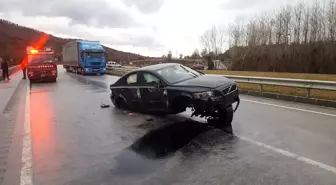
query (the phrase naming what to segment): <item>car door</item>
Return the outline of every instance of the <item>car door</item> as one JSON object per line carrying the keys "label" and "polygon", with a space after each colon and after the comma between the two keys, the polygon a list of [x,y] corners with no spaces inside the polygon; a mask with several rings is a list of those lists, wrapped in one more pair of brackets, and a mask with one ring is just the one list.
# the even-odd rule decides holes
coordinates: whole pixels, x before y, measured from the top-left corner
{"label": "car door", "polygon": [[142,102],[143,107],[151,111],[167,111],[168,103],[167,105],[166,98],[166,91],[164,87],[165,86],[158,86],[158,84],[163,84],[163,81],[155,75],[151,73],[147,72],[142,72],[140,73],[139,74],[140,86],[140,90]]}
{"label": "car door", "polygon": [[130,74],[126,77],[125,83],[125,87],[121,89],[121,93],[122,95],[126,100],[128,104],[128,105],[137,110],[141,110],[141,99],[139,86],[138,79],[138,74],[139,73],[135,72]]}

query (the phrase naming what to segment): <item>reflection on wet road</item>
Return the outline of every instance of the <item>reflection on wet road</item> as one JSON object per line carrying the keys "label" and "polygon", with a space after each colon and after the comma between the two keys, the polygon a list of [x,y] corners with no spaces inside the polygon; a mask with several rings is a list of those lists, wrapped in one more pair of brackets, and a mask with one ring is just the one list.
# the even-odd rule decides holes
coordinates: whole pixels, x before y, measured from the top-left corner
{"label": "reflection on wet road", "polygon": [[[66,73],[60,70],[59,78],[56,84],[49,83],[33,84],[31,88],[31,115],[33,150],[33,162],[34,184],[62,185],[66,184],[83,185],[98,185],[167,184],[306,184],[336,184],[336,175],[317,166],[312,165],[281,154],[240,138],[240,135],[295,153],[332,166],[336,166],[335,152],[336,153],[335,136],[330,135],[325,129],[329,129],[336,131],[336,124],[327,117],[319,123],[324,125],[324,129],[315,129],[317,134],[312,135],[317,123],[310,122],[315,119],[306,113],[296,113],[242,102],[242,108],[235,114],[233,125],[234,135],[208,127],[202,119],[189,119],[190,112],[164,117],[151,116],[154,121],[147,121],[148,115],[136,114],[129,115],[127,111],[119,110],[112,106],[106,109],[100,108],[101,102],[110,104],[108,86],[118,78],[111,76],[83,76]],[[311,143],[309,137],[313,137],[315,141]],[[282,111],[291,118],[281,115]],[[296,132],[296,136],[287,134]],[[305,149],[307,145],[311,147]]]}

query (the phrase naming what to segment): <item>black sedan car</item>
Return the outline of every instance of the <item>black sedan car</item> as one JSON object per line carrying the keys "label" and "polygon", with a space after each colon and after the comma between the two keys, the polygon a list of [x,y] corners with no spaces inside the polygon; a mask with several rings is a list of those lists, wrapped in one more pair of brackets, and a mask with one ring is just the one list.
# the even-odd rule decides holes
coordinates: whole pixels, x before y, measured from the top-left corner
{"label": "black sedan car", "polygon": [[[124,75],[115,83],[110,85],[111,93],[110,97],[115,107],[123,109],[129,109],[138,112],[142,112],[152,114],[177,114],[183,112],[188,108],[192,108],[192,116],[196,116],[205,117],[209,123],[213,123],[217,127],[222,128],[231,125],[234,111],[239,107],[239,93],[237,84],[232,80],[222,76],[216,75],[206,75],[201,72],[192,69],[183,65],[175,63],[166,63],[148,66],[137,69]],[[237,102],[235,109],[233,111],[233,104]]]}

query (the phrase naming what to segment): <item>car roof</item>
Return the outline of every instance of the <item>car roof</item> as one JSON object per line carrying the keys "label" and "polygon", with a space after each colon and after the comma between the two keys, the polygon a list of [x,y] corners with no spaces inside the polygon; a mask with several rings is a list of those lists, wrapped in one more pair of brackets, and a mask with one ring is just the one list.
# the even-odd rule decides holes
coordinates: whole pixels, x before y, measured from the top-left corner
{"label": "car roof", "polygon": [[156,64],[152,65],[139,68],[134,71],[154,71],[164,68],[177,65],[181,65],[182,64],[174,63],[162,63],[160,64]]}

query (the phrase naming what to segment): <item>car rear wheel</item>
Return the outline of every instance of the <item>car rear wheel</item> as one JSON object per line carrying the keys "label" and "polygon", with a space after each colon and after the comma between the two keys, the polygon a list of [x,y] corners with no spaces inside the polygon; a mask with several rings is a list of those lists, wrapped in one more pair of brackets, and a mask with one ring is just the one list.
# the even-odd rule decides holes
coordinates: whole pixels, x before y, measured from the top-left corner
{"label": "car rear wheel", "polygon": [[233,113],[234,113],[232,105],[223,110],[219,110],[219,112],[218,117],[217,117],[213,119],[208,120],[208,123],[219,129],[226,129],[231,132],[232,132],[232,125],[231,125],[233,118]]}
{"label": "car rear wheel", "polygon": [[127,103],[121,98],[117,98],[114,102],[113,100],[112,102],[116,108],[121,109],[128,109]]}

